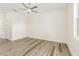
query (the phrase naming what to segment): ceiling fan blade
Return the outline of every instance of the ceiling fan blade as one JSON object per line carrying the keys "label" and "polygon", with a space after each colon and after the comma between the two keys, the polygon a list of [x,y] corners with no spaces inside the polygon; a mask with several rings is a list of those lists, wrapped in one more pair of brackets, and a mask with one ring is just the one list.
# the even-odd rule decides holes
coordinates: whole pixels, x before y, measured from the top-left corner
{"label": "ceiling fan blade", "polygon": [[22,5],[26,8],[28,8],[27,5],[26,6],[23,2]]}
{"label": "ceiling fan blade", "polygon": [[28,3],[29,8],[30,7],[30,3]]}
{"label": "ceiling fan blade", "polygon": [[28,10],[23,8],[22,8],[18,8],[18,10]]}
{"label": "ceiling fan blade", "polygon": [[33,12],[38,13],[37,11],[33,10],[32,9]]}
{"label": "ceiling fan blade", "polygon": [[18,8],[20,9],[13,9],[13,11],[18,12],[16,11],[26,10],[28,9]]}
{"label": "ceiling fan blade", "polygon": [[30,9],[33,9],[38,8],[38,6],[35,6]]}

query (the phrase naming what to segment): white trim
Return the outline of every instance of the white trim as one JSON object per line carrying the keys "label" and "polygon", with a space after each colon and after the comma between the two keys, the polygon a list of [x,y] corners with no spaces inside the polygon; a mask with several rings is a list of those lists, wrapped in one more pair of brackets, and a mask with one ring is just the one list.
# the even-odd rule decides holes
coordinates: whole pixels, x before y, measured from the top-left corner
{"label": "white trim", "polygon": [[78,11],[77,3],[74,3],[74,38],[79,40],[79,38],[77,36],[77,23]]}

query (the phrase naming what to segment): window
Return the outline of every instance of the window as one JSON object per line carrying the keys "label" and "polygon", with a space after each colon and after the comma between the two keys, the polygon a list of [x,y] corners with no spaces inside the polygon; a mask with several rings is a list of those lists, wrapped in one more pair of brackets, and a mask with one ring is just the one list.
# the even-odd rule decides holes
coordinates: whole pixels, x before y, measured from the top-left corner
{"label": "window", "polygon": [[79,41],[79,4],[74,4],[74,35],[75,39],[78,39]]}

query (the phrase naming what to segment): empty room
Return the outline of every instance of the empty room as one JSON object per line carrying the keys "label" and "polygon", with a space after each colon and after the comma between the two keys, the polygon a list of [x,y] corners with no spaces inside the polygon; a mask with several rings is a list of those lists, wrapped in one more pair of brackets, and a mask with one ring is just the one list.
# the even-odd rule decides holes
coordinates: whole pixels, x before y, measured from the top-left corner
{"label": "empty room", "polygon": [[79,9],[77,4],[67,3],[0,3],[0,56],[78,56],[79,54],[79,43],[78,34],[79,36],[78,32],[79,28],[77,27],[79,26],[78,21],[78,17],[77,13],[79,13],[77,10],[78,9]]}

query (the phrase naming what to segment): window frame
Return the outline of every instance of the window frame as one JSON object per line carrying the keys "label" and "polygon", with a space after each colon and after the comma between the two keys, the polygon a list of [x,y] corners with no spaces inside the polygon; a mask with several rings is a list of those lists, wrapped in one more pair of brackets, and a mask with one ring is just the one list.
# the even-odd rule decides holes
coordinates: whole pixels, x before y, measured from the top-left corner
{"label": "window frame", "polygon": [[78,14],[78,4],[76,3],[74,3],[74,38],[78,40],[79,40],[79,38],[77,34],[78,34],[77,29],[77,21],[79,17]]}

